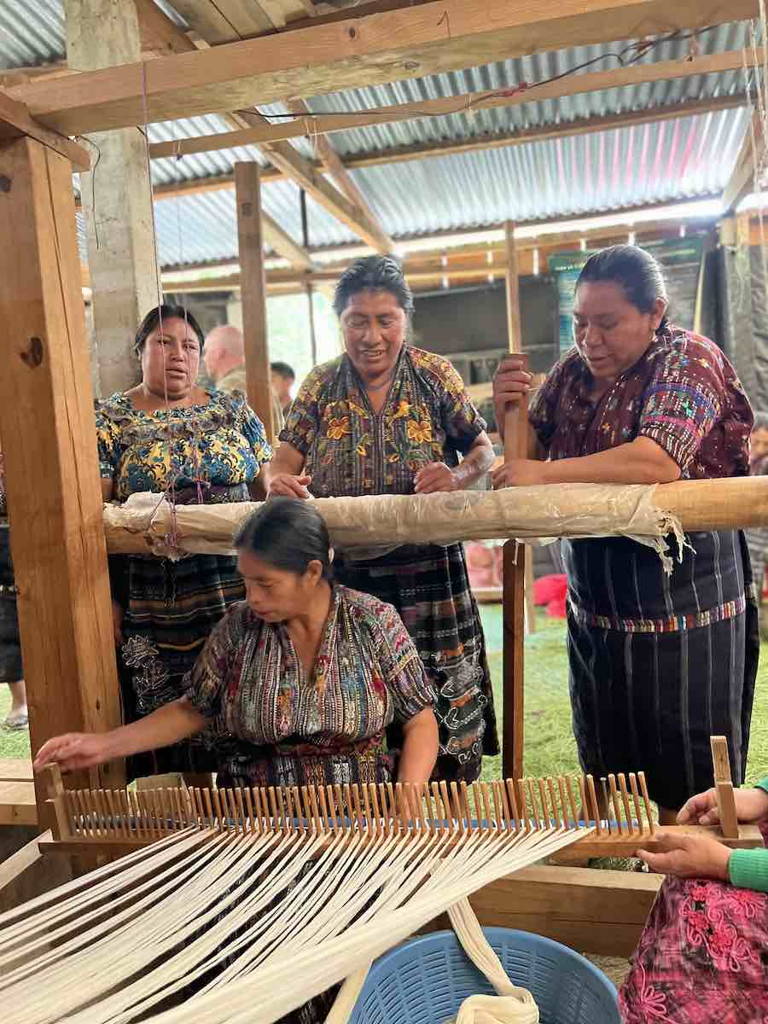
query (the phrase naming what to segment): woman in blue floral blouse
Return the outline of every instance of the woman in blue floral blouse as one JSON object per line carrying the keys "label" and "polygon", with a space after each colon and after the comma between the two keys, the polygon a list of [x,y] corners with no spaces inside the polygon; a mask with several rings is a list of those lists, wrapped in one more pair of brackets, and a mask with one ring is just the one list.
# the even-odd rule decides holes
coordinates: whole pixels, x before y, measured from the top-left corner
{"label": "woman in blue floral blouse", "polygon": [[[482,418],[468,396],[460,376],[446,359],[411,346],[405,339],[414,302],[397,261],[387,255],[363,258],[351,265],[339,280],[334,303],[344,337],[346,354],[311,371],[289,410],[272,467],[270,493],[294,497],[429,493],[466,488],[488,470],[494,457]],[[366,592],[396,607],[418,650],[437,695],[436,712],[440,729],[440,754],[436,768],[436,777],[471,781],[479,775],[482,753],[498,753],[491,684],[478,610],[470,590],[462,545],[411,545],[370,551],[358,559],[336,558],[335,577],[347,586]]]}
{"label": "woman in blue floral blouse", "polygon": [[[202,389],[196,383],[204,337],[198,323],[183,307],[164,305],[150,311],[139,327],[135,342],[143,377],[136,387],[98,402],[95,413],[104,499],[124,501],[136,492],[165,493],[172,502],[185,504],[241,501],[264,494],[264,464],[272,457],[262,424],[249,407],[243,394]],[[192,555],[175,562],[150,556],[129,555],[110,558],[114,618],[126,718],[132,721],[181,696],[181,678],[192,667],[210,632],[231,604],[244,598],[244,587],[233,556]],[[208,770],[214,762],[205,742],[197,738],[130,764],[131,774]]]}

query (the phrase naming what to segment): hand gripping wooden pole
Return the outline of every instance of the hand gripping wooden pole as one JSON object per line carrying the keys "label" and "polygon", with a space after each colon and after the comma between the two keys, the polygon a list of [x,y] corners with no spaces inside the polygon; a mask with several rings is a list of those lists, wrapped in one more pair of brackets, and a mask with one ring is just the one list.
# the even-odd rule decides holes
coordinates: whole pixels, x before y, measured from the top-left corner
{"label": "hand gripping wooden pole", "polygon": [[722,835],[726,838],[738,838],[739,830],[727,741],[724,736],[712,736],[711,741],[715,787]]}

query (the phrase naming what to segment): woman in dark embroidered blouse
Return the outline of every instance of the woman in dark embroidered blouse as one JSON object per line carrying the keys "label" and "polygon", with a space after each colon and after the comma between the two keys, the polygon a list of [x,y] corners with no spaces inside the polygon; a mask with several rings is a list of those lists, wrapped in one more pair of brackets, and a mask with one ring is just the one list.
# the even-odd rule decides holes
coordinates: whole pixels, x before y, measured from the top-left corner
{"label": "woman in dark embroidered blouse", "polygon": [[[399,265],[392,257],[370,257],[357,261],[343,274],[336,291],[335,307],[342,325],[346,354],[312,371],[300,389],[288,413],[273,463],[270,493],[299,497],[421,493],[454,490],[468,486],[490,467],[493,456],[483,420],[469,398],[460,377],[447,360],[406,344],[406,333],[413,302]],[[439,778],[473,780],[479,775],[482,753],[498,753],[490,678],[478,610],[469,588],[463,546],[456,544],[445,546],[427,545],[371,550],[358,559],[336,558],[335,575],[344,584],[373,595],[396,607],[413,639],[437,694],[436,712],[440,726],[440,753],[436,773]]]}
{"label": "woman in dark embroidered blouse", "polygon": [[[574,728],[583,769],[597,776],[643,767],[665,824],[691,795],[712,785],[710,735],[728,736],[736,785],[743,780],[759,646],[748,553],[740,532],[690,534],[670,577],[655,552],[623,538],[570,541],[564,544],[569,583],[568,643]],[[732,366],[713,342],[667,323],[665,285],[659,268],[650,255],[633,246],[616,246],[591,256],[578,279],[574,312],[576,345],[550,373],[530,408],[530,458],[511,463],[495,474],[495,486],[553,483],[653,483],[748,474],[752,411]],[[530,388],[530,377],[511,356],[501,365],[494,384],[498,423],[503,423],[505,407]]]}

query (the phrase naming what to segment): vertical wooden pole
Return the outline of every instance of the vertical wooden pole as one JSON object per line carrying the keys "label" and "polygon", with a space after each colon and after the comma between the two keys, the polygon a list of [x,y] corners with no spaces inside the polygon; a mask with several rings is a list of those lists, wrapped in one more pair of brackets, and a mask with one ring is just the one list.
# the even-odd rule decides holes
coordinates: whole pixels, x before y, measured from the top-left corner
{"label": "vertical wooden pole", "polygon": [[711,746],[715,787],[722,835],[726,838],[738,838],[739,831],[727,740],[724,736],[711,736]]}
{"label": "vertical wooden pole", "polygon": [[[2,369],[0,376],[0,435],[3,439],[12,552],[18,595],[18,607],[33,751],[54,735],[70,731],[102,731],[120,724],[120,709],[90,371],[87,350],[70,162],[32,139],[22,138],[0,146],[0,215],[7,238],[14,242],[0,249],[0,298]],[[124,777],[121,764],[110,764],[95,772],[68,777],[74,785],[119,785]],[[45,793],[38,784],[38,810],[42,824]]]}
{"label": "vertical wooden pole", "polygon": [[[526,547],[510,539],[504,546],[502,591],[503,597],[503,771],[506,778],[521,778],[523,773],[524,719],[524,664]],[[508,221],[505,226],[507,267],[506,274],[507,313],[509,351],[519,353],[521,349],[521,329],[516,251],[513,225]],[[522,401],[506,413],[504,427],[504,460],[525,458],[527,454],[527,401]]]}
{"label": "vertical wooden pole", "polygon": [[273,421],[273,399],[271,389],[267,333],[266,287],[261,216],[260,169],[256,162],[237,162],[234,167],[237,213],[243,330],[245,355],[246,378],[249,403],[264,424],[268,439],[274,438],[276,425]]}

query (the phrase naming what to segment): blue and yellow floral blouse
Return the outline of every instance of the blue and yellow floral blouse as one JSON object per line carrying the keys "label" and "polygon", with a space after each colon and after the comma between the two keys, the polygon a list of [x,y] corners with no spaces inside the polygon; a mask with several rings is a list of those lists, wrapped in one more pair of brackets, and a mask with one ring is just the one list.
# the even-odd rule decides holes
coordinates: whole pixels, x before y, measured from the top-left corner
{"label": "blue and yellow floral blouse", "polygon": [[146,412],[134,407],[129,397],[119,392],[96,404],[96,422],[101,476],[113,480],[115,497],[122,502],[134,492],[164,492],[169,489],[201,488],[202,501],[210,500],[206,494],[211,488],[226,488],[225,500],[248,500],[248,483],[254,480],[263,464],[271,459],[272,451],[266,440],[263,425],[240,392],[225,393],[210,389],[208,404]]}
{"label": "blue and yellow floral blouse", "polygon": [[304,381],[288,413],[279,439],[289,443],[305,456],[305,472],[313,477],[309,488],[315,497],[413,493],[414,478],[419,469],[430,462],[443,462],[452,467],[458,464],[458,453],[464,455],[487,426],[467,394],[462,378],[447,359],[406,344],[400,354],[387,400],[379,414],[373,412],[357,372],[346,355],[315,368]]}

